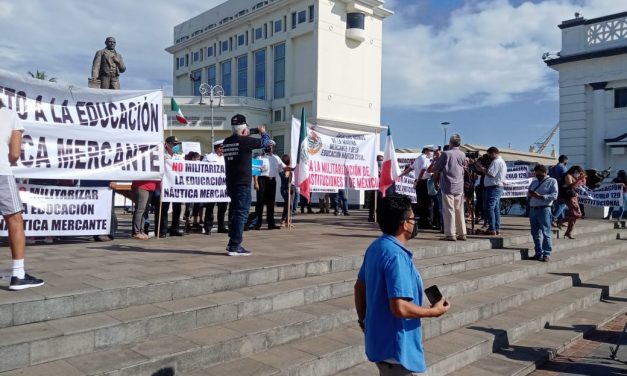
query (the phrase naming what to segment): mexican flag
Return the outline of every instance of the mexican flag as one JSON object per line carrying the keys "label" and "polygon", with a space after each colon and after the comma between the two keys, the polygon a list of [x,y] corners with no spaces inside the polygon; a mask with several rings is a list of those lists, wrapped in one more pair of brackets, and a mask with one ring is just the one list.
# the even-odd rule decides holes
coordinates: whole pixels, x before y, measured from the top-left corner
{"label": "mexican flag", "polygon": [[171,110],[176,113],[176,118],[179,123],[184,124],[188,124],[188,122],[185,118],[181,110],[175,100],[173,96],[171,99]]}
{"label": "mexican flag", "polygon": [[391,129],[388,127],[387,135],[384,153],[384,158],[381,169],[379,184],[379,190],[384,198],[386,195],[386,191],[390,186],[394,185],[396,180],[400,174],[393,141],[391,134]]}
{"label": "mexican flag", "polygon": [[309,168],[309,160],[307,147],[308,141],[308,133],[305,112],[304,107],[301,112],[300,127],[298,146],[298,151],[297,164],[294,170],[295,183],[300,189],[300,194],[310,202],[310,191]]}

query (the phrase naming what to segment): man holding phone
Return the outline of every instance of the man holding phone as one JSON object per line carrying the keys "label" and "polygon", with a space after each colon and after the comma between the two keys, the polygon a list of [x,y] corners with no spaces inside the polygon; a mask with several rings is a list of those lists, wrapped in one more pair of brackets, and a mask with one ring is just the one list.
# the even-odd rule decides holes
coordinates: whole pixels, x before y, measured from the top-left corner
{"label": "man holding phone", "polygon": [[422,280],[412,261],[412,254],[405,246],[408,241],[416,236],[418,227],[412,213],[410,197],[405,196],[389,196],[381,200],[377,215],[379,226],[383,234],[368,247],[355,286],[355,302],[359,325],[365,333],[366,355],[370,361],[375,362],[381,375],[416,375],[427,371],[423,348],[421,318],[438,317],[450,310],[450,305],[446,298],[441,299],[428,308],[422,306]]}

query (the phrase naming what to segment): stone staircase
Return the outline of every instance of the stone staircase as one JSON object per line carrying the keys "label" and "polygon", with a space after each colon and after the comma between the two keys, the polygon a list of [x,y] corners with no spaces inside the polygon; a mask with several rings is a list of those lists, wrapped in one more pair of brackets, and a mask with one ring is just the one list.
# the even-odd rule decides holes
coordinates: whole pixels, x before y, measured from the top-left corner
{"label": "stone staircase", "polygon": [[[69,296],[52,288],[47,288],[44,298],[28,290],[0,300],[0,375],[316,375],[376,375],[376,368],[365,360],[362,334],[356,325],[353,297],[353,287],[362,255],[348,255],[344,257],[313,258],[284,264],[275,263],[229,272],[222,270],[207,271],[198,277],[178,280],[169,278],[151,283],[129,280],[127,285],[119,283],[75,291]],[[454,305],[448,314],[438,319],[422,320],[429,375],[523,375],[588,330],[611,319],[627,308],[627,242],[620,238],[625,223],[615,229],[613,223],[593,222],[577,228],[577,241],[557,239],[551,263],[543,263],[525,259],[533,249],[528,234],[495,239],[479,239],[419,248],[420,242],[410,243],[425,285],[437,284]]]}

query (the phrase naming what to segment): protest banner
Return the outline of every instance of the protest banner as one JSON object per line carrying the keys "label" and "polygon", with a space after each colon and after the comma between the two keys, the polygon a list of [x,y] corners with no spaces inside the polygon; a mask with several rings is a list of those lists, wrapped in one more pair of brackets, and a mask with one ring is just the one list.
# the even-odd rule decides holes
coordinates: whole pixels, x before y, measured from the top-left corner
{"label": "protest banner", "polygon": [[619,207],[623,206],[623,186],[620,184],[610,184],[592,191],[586,186],[577,187],[577,192],[579,195],[578,199],[580,204],[598,207],[604,207],[608,206]]}
{"label": "protest banner", "polygon": [[[395,186],[395,192],[399,194],[405,195],[410,197],[413,203],[417,203],[416,189],[414,185],[415,179],[415,175],[414,171],[410,171],[407,175],[397,178]],[[396,153],[398,164],[403,172],[407,166],[412,166],[415,160],[421,153]]]}
{"label": "protest banner", "polygon": [[504,185],[504,191],[501,198],[512,198],[527,197],[528,189],[532,181],[534,176],[527,165],[523,165],[517,166],[508,167]]}
{"label": "protest banner", "polygon": [[225,167],[222,163],[207,161],[198,161],[176,160],[169,159],[165,161],[165,171],[162,182],[162,202],[198,203],[205,202],[231,202],[226,192],[225,173]]}
{"label": "protest banner", "polygon": [[202,154],[200,142],[185,142],[185,141],[181,143],[181,145],[183,153],[187,154],[190,152],[196,152],[200,154]]}
{"label": "protest banner", "polygon": [[[372,133],[359,134],[355,133],[342,132],[324,127],[308,124],[307,155],[309,166],[310,192],[326,191],[350,188],[357,190],[378,190],[378,167],[376,161],[376,135]],[[298,144],[300,129],[300,120],[292,117],[292,130],[291,135],[292,155],[298,155]]]}
{"label": "protest banner", "polygon": [[[20,198],[23,204],[23,210],[24,225],[26,236],[76,236],[105,235],[110,233],[112,207],[112,191],[107,187],[78,187],[46,186],[22,184],[18,184]],[[0,216],[0,236],[8,236],[6,222]]]}
{"label": "protest banner", "polygon": [[21,156],[13,171],[17,178],[104,180],[144,180],[159,179],[163,171],[163,112],[161,91],[133,91],[93,89],[70,86],[24,77],[0,70],[0,105],[16,113],[24,125]]}

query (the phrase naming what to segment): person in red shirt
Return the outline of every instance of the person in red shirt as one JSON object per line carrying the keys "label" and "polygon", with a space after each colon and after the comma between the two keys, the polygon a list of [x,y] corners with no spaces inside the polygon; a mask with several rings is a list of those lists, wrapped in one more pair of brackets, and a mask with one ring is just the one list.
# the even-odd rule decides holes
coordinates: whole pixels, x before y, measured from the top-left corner
{"label": "person in red shirt", "polygon": [[143,229],[144,225],[144,215],[147,209],[148,205],[151,201],[155,191],[159,188],[159,181],[134,181],[132,184],[132,188],[135,200],[135,210],[133,214],[132,229],[132,235],[133,239],[146,240],[149,238],[148,234],[144,233]]}

